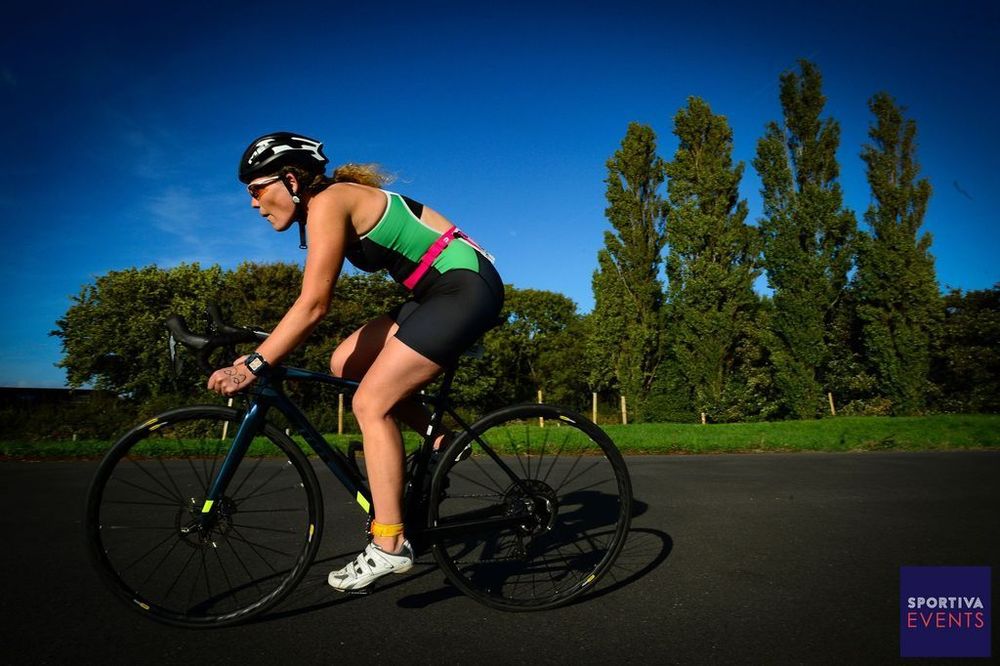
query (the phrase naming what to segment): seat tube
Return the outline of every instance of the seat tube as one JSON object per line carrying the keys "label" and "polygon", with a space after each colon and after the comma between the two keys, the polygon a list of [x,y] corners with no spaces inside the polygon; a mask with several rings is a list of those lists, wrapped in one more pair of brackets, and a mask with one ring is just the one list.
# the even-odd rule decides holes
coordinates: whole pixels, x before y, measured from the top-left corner
{"label": "seat tube", "polygon": [[210,514],[216,502],[223,496],[239,465],[258,431],[263,423],[266,407],[262,406],[259,401],[253,401],[250,406],[240,425],[224,460],[214,479],[210,480],[211,484],[202,507],[202,514]]}
{"label": "seat tube", "polygon": [[446,371],[443,377],[442,383],[436,400],[432,400],[433,410],[428,428],[425,434],[425,440],[429,440],[431,437],[439,434],[441,424],[446,410],[447,398],[452,385],[455,373],[455,369],[451,368]]}

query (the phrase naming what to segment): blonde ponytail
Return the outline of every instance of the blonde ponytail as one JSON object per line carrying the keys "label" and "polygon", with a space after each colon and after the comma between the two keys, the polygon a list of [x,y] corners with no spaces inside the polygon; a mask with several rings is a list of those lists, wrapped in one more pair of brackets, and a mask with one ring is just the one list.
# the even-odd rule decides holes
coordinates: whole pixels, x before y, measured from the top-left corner
{"label": "blonde ponytail", "polygon": [[360,184],[372,187],[379,188],[395,180],[391,175],[387,174],[376,164],[360,164],[348,163],[335,168],[331,179],[333,183],[346,182]]}

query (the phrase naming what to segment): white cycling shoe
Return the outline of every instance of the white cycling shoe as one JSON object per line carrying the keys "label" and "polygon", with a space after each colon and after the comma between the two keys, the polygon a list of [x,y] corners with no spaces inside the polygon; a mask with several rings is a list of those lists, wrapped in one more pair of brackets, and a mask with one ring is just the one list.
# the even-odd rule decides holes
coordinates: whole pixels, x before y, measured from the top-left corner
{"label": "white cycling shoe", "polygon": [[366,587],[382,576],[392,573],[400,574],[409,571],[413,566],[414,557],[412,549],[408,541],[404,540],[400,552],[396,554],[388,553],[372,542],[350,563],[341,569],[331,572],[328,577],[328,582],[333,588],[343,592],[358,590]]}

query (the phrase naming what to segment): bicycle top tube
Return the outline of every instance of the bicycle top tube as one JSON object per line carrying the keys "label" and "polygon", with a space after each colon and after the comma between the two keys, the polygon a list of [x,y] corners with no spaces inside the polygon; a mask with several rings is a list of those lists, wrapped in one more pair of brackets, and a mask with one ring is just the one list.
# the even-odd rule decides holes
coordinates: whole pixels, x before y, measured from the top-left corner
{"label": "bicycle top tube", "polygon": [[279,365],[272,367],[266,378],[271,381],[264,384],[286,379],[296,381],[314,382],[327,384],[347,389],[355,390],[361,382],[325,373],[317,372],[295,367]]}

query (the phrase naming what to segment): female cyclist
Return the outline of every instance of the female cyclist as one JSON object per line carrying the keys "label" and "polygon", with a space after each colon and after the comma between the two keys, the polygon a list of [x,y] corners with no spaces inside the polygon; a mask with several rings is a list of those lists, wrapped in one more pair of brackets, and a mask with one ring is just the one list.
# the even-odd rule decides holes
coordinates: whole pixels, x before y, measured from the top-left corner
{"label": "female cyclist", "polygon": [[305,340],[327,312],[345,258],[364,271],[385,270],[411,292],[411,300],[356,330],[331,354],[332,373],[360,381],[352,405],[361,430],[374,510],[371,542],[353,562],[329,575],[329,584],[340,591],[363,588],[385,574],[411,569],[414,556],[403,532],[402,506],[404,457],[397,417],[422,433],[430,421],[421,404],[407,398],[430,382],[497,322],[503,301],[503,284],[487,254],[439,213],[406,197],[381,189],[389,180],[371,165],[346,165],[325,176],[326,159],[320,142],[298,134],[281,132],[264,135],[251,143],[241,158],[238,175],[250,193],[252,206],[280,233],[297,223],[308,244],[301,294],[257,351],[212,374],[207,387],[225,396],[244,390]]}

